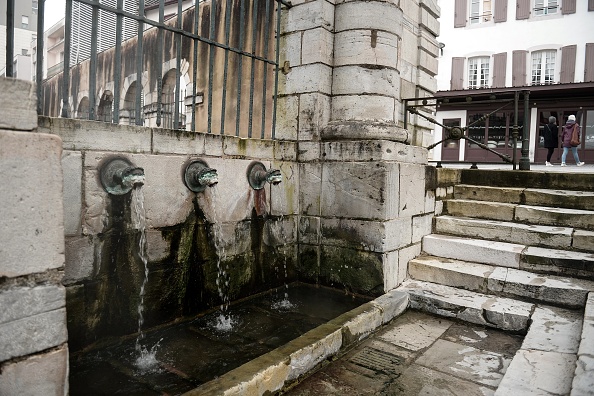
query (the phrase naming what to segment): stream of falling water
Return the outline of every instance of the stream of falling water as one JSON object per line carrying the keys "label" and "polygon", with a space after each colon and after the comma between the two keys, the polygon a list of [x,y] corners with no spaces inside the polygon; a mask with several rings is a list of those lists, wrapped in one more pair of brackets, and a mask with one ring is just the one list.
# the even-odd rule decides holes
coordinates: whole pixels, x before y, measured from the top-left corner
{"label": "stream of falling water", "polygon": [[[287,280],[288,279],[287,266],[287,256],[286,251],[283,255],[284,259],[283,270],[284,268],[284,298],[274,302],[272,305],[272,309],[280,310],[285,309],[292,309],[295,305],[289,301],[289,297],[288,290],[289,288]],[[286,234],[284,230],[284,217],[285,216],[281,215],[278,223],[280,226],[280,234],[283,244],[283,246],[287,246],[287,238]]]}
{"label": "stream of falling water", "polygon": [[144,196],[141,186],[136,186],[132,191],[132,203],[133,207],[132,214],[132,225],[134,229],[138,231],[140,235],[139,239],[138,252],[140,258],[144,266],[144,275],[139,294],[138,317],[138,334],[135,345],[135,350],[137,355],[136,362],[136,366],[142,370],[149,370],[154,368],[159,364],[156,358],[156,354],[160,341],[158,342],[149,349],[140,343],[144,338],[144,334],[142,328],[144,321],[144,298],[146,285],[148,281],[149,270],[148,265],[147,243],[146,232],[146,216],[144,206]]}
{"label": "stream of falling water", "polygon": [[230,277],[228,264],[224,264],[225,255],[225,251],[222,228],[221,222],[217,216],[216,203],[218,199],[218,192],[216,186],[211,186],[212,197],[213,219],[213,224],[214,242],[217,255],[217,276],[216,280],[217,290],[222,302],[220,307],[221,313],[216,319],[214,326],[217,330],[224,331],[230,331],[233,327],[234,321],[231,315],[228,311],[230,299],[228,292]]}

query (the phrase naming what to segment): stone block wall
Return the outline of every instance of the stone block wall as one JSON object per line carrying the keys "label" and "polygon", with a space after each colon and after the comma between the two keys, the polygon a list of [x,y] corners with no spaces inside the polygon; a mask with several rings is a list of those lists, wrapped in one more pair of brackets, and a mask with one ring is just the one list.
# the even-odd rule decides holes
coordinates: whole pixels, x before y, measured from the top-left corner
{"label": "stone block wall", "polygon": [[[231,301],[297,280],[295,265],[297,256],[296,237],[299,197],[298,172],[295,143],[287,141],[249,140],[228,136],[183,132],[154,128],[119,126],[99,122],[39,117],[39,130],[57,135],[63,139],[64,199],[66,247],[64,283],[67,289],[68,326],[71,350],[76,350],[103,337],[135,333],[138,329],[137,307],[145,268],[138,254],[140,233],[131,225],[133,193],[115,197],[104,190],[100,181],[100,170],[113,157],[123,157],[144,170],[145,182],[141,188],[145,215],[149,273],[145,298],[144,320],[146,328],[186,315],[191,315],[218,306],[222,303],[217,286],[217,275],[229,280],[229,287],[224,292]],[[188,162],[199,158],[218,171],[219,184],[200,193],[194,193],[184,185],[183,174]],[[248,185],[247,168],[256,159],[268,168],[280,169],[283,179],[279,185],[254,190]]]}
{"label": "stone block wall", "polygon": [[0,395],[68,395],[68,348],[67,341],[65,289],[61,284],[64,267],[64,228],[61,157],[62,143],[59,137],[37,132],[35,88],[31,82],[2,78],[0,82],[0,106],[3,110],[0,125],[0,239]]}

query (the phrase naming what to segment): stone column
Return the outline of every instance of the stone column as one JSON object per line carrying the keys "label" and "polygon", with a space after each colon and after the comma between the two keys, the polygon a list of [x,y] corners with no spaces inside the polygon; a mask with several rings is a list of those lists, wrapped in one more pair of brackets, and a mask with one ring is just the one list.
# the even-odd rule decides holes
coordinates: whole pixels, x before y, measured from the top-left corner
{"label": "stone column", "polygon": [[399,5],[399,0],[379,1],[344,0],[336,2],[335,13],[334,64],[332,84],[332,106],[331,121],[322,131],[323,140],[344,139],[384,139],[403,142],[410,141],[408,132],[397,125],[400,106],[400,73],[398,69],[399,50],[403,27],[403,12]]}
{"label": "stone column", "polygon": [[65,299],[65,291],[61,283],[64,265],[64,238],[61,159],[62,145],[61,139],[51,135],[36,133],[37,124],[35,84],[26,81],[1,78],[0,83],[0,106],[3,114],[0,121],[0,212],[0,395],[68,395],[68,356]]}

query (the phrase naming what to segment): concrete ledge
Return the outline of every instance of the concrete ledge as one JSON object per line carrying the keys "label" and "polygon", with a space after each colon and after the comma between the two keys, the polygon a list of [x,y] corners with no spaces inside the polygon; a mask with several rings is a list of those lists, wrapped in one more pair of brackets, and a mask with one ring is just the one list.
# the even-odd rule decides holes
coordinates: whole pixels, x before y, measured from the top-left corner
{"label": "concrete ledge", "polygon": [[294,340],[227,373],[185,394],[187,396],[209,395],[240,396],[258,396],[275,392],[312,370],[321,363],[344,351],[360,340],[366,337],[381,326],[404,312],[408,305],[408,293],[394,290],[339,317],[306,333]]}

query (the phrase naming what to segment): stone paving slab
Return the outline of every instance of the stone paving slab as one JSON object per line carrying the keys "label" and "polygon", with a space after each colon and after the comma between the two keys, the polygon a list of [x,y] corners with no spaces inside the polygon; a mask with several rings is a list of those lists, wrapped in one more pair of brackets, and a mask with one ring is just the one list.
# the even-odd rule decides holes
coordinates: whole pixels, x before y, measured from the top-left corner
{"label": "stone paving slab", "polygon": [[514,331],[527,331],[530,315],[533,308],[533,304],[502,297],[491,296],[471,291],[462,290],[451,287],[421,281],[407,280],[396,290],[409,291],[410,307],[446,317],[455,318],[472,323]]}
{"label": "stone paving slab", "polygon": [[569,394],[571,387],[577,357],[573,354],[520,349],[517,353],[508,368],[495,394],[500,396],[543,395],[564,395]]}
{"label": "stone paving slab", "polygon": [[571,396],[591,395],[594,391],[594,293],[590,293],[585,307],[581,337],[578,353],[578,359],[576,363],[576,368],[572,385]]}
{"label": "stone paving slab", "polygon": [[553,307],[536,306],[531,318],[532,322],[522,345],[522,349],[577,354],[581,336],[582,324],[582,317],[581,312],[574,311]]}

